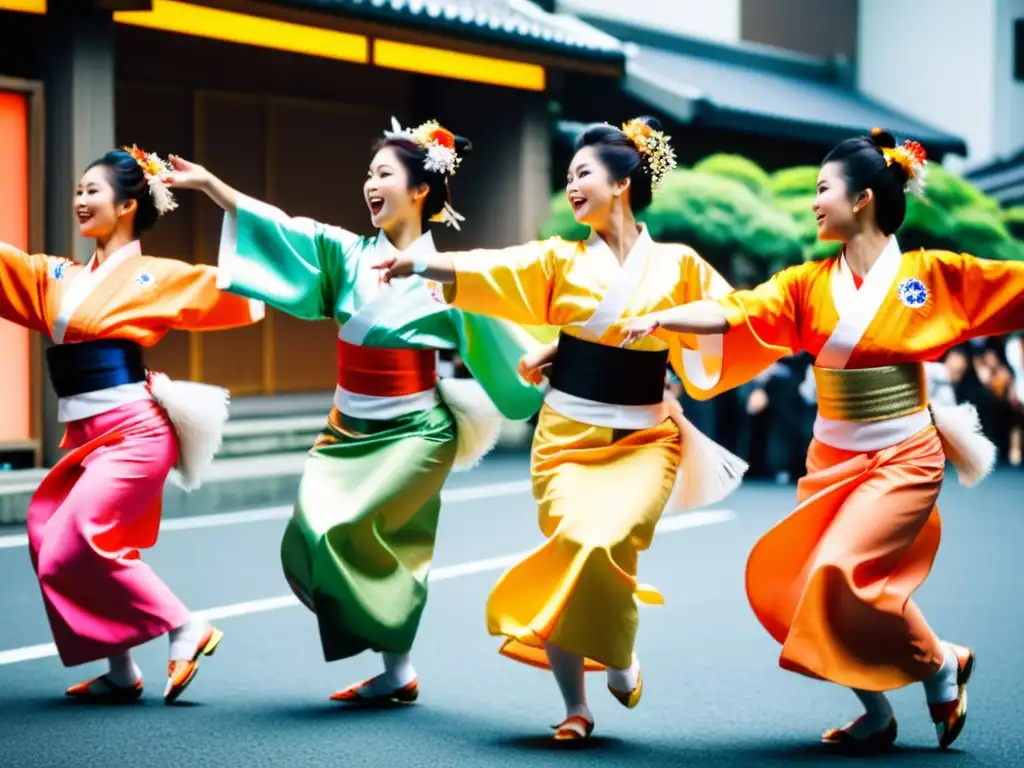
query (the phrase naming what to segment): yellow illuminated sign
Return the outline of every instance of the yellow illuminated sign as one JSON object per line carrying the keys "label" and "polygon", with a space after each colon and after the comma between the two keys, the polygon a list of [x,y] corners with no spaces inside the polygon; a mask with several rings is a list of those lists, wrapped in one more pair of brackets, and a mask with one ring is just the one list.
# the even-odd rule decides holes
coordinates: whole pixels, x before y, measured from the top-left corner
{"label": "yellow illuminated sign", "polygon": [[41,14],[45,15],[47,10],[47,0],[0,0],[0,10],[5,10],[30,13]]}
{"label": "yellow illuminated sign", "polygon": [[291,52],[313,56],[360,63],[368,63],[368,39],[364,36],[184,3],[177,0],[153,0],[152,11],[115,12],[114,19],[117,23]]}
{"label": "yellow illuminated sign", "polygon": [[373,63],[382,67],[418,73],[534,91],[544,91],[546,71],[541,66],[530,64],[381,39],[374,39]]}

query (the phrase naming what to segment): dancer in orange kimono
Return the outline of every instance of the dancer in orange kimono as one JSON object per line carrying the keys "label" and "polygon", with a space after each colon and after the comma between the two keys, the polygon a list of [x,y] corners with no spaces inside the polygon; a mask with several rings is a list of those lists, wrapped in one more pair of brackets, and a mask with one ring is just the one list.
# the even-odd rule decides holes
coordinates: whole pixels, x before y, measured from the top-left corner
{"label": "dancer in orange kimono", "polygon": [[925,168],[924,150],[912,141],[898,147],[891,135],[876,131],[871,138],[854,138],[838,144],[822,163],[814,205],[821,238],[844,242],[841,256],[787,269],[751,291],[739,291],[716,302],[698,302],[627,322],[630,338],[653,334],[723,334],[712,374],[696,368],[687,387],[692,395],[706,398],[755,376],[767,350],[782,355],[804,349],[814,355],[819,410],[796,511],[764,535],[750,554],[746,580],[749,601],[760,622],[782,646],[781,667],[852,688],[867,712],[846,726],[824,733],[826,743],[856,748],[886,747],[897,738],[897,723],[884,691],[922,682],[941,748],[948,747],[960,735],[967,713],[966,686],[976,663],[972,650],[939,639],[911,598],[930,570],[940,541],[940,520],[936,505],[948,458],[966,486],[976,484],[994,466],[995,447],[983,437],[973,405],[947,406],[928,402],[924,364],[971,337],[1003,334],[1024,328],[1024,265],[940,251],[902,252],[893,235],[905,219],[905,189],[920,188]]}
{"label": "dancer in orange kimono", "polygon": [[0,243],[0,318],[47,334],[55,344],[47,350],[48,373],[59,400],[58,418],[67,425],[63,447],[73,449],[46,475],[29,505],[27,525],[30,551],[60,659],[68,667],[106,658],[108,673],[67,689],[68,696],[115,701],[136,700],[144,688],[130,649],[168,632],[170,642],[168,678],[163,696],[169,704],[181,695],[196,674],[199,656],[213,654],[223,633],[190,611],[140,558],[138,550],[155,544],[160,524],[162,488],[169,473],[176,468],[186,489],[198,486],[203,469],[217,449],[227,412],[226,392],[218,388],[170,380],[145,368],[142,349],[153,345],[171,329],[210,330],[251,325],[263,316],[263,305],[216,289],[216,269],[143,255],[137,238],[176,204],[158,177],[166,168],[158,158],[135,149],[111,151],[91,166],[81,178],[74,206],[82,236],[96,239],[96,251],[87,265],[44,254],[29,254]]}

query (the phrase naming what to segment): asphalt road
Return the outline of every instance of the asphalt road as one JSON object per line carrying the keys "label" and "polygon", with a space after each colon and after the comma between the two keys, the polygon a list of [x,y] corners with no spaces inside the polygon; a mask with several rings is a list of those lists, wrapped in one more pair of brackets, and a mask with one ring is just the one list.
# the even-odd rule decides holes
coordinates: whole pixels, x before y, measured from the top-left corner
{"label": "asphalt road", "polygon": [[211,609],[227,635],[217,655],[205,661],[179,706],[165,707],[160,696],[166,673],[166,638],[152,641],[136,654],[148,682],[142,702],[128,706],[93,706],[64,699],[63,688],[102,671],[102,664],[66,670],[52,653],[49,630],[27,554],[16,529],[0,529],[0,767],[156,766],[490,766],[605,765],[795,766],[832,765],[838,759],[877,765],[1010,766],[1024,763],[1024,679],[1019,654],[1024,633],[1024,504],[1024,473],[1000,473],[972,492],[958,486],[952,472],[943,495],[944,539],[936,565],[917,600],[941,636],[976,647],[980,665],[971,685],[970,720],[954,751],[938,753],[920,686],[893,694],[902,733],[897,752],[872,758],[836,758],[817,744],[821,730],[844,723],[858,713],[850,692],[779,670],[778,649],[750,613],[743,592],[744,559],[757,536],[791,509],[795,492],[789,487],[748,484],[714,512],[671,518],[641,562],[641,579],[662,589],[667,605],[643,609],[638,649],[645,673],[644,699],[636,710],[626,711],[607,693],[602,675],[591,676],[589,693],[598,728],[586,751],[558,749],[547,727],[562,718],[560,698],[549,674],[505,660],[483,626],[487,591],[512,557],[540,541],[528,488],[525,457],[500,457],[449,481],[430,598],[414,657],[421,680],[421,700],[414,706],[382,711],[348,710],[327,700],[332,691],[378,672],[378,660],[369,654],[328,666],[321,658],[314,618],[291,600],[277,561],[283,510],[174,522],[146,558],[194,609]]}

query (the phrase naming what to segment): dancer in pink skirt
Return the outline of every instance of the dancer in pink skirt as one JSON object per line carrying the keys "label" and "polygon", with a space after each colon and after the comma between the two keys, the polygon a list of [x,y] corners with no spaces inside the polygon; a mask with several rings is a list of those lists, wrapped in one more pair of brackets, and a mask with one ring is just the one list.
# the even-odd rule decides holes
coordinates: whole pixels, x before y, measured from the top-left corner
{"label": "dancer in pink skirt", "polygon": [[136,700],[144,690],[141,673],[132,658],[131,649],[167,632],[170,639],[168,678],[163,698],[172,703],[195,677],[199,656],[213,654],[223,633],[192,613],[140,558],[139,550],[154,545],[160,526],[162,488],[171,470],[179,471],[184,488],[197,487],[201,472],[217,450],[227,412],[227,393],[219,388],[170,380],[146,370],[142,353],[172,329],[209,330],[246,326],[263,318],[263,304],[217,290],[215,268],[143,255],[137,238],[176,204],[158,177],[165,167],[159,159],[134,148],[112,151],[93,164],[81,178],[74,206],[81,235],[96,240],[94,256],[86,266],[60,257],[26,253],[0,242],[0,318],[49,334],[55,344],[46,350],[50,379],[59,398],[58,417],[67,427],[62,447],[72,449],[52,469],[37,489],[28,511],[28,541],[57,649],[66,667],[107,659],[108,673],[67,689],[70,696],[119,701]]}

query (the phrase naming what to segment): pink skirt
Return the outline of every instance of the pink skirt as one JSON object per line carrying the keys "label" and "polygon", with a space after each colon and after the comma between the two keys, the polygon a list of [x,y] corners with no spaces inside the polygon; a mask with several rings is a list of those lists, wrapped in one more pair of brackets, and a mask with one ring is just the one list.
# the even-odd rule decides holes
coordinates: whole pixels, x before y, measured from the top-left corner
{"label": "pink skirt", "polygon": [[31,559],[37,574],[54,639],[63,664],[72,666],[98,660],[146,642],[187,622],[189,613],[186,607],[141,559],[139,550],[153,546],[159,533],[163,485],[178,456],[178,441],[166,414],[152,401],[138,401],[69,425],[63,446],[73,449],[52,468],[35,493],[28,510],[27,528]]}

